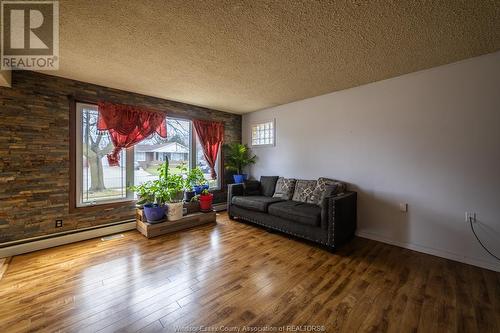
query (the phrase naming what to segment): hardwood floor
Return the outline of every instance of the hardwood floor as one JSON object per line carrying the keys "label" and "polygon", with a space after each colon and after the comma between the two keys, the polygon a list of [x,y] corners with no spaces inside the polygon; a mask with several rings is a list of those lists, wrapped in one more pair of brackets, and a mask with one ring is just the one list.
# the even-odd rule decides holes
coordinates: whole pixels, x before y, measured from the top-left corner
{"label": "hardwood floor", "polygon": [[358,238],[335,253],[252,226],[228,220],[227,215],[221,214],[216,224],[148,240],[135,231],[124,233],[125,237],[107,241],[96,239],[13,257],[0,284],[0,332],[54,331],[71,332],[158,331],[173,332],[180,327],[192,328],[201,326],[231,329],[235,327],[278,327],[292,325],[320,325],[327,332],[351,332],[360,331],[383,332],[500,332],[500,274],[482,269],[364,239]]}

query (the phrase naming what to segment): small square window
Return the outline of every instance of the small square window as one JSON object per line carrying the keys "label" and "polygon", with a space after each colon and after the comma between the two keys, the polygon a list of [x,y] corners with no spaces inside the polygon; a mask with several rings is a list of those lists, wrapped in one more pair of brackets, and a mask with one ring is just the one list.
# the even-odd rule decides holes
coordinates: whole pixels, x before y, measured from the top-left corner
{"label": "small square window", "polygon": [[274,120],[252,125],[251,132],[251,142],[252,146],[273,146],[275,143],[275,133],[274,128],[275,130]]}

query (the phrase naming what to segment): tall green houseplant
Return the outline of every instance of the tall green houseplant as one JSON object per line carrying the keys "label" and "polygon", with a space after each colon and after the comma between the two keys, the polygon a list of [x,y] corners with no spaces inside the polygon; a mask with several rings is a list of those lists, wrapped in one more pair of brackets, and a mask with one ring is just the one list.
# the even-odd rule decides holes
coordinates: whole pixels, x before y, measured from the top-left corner
{"label": "tall green houseplant", "polygon": [[235,172],[234,179],[236,183],[240,183],[244,180],[243,169],[248,166],[255,163],[257,158],[255,155],[251,154],[249,147],[247,145],[238,143],[233,143],[225,145],[226,155],[226,164],[225,166],[227,170]]}

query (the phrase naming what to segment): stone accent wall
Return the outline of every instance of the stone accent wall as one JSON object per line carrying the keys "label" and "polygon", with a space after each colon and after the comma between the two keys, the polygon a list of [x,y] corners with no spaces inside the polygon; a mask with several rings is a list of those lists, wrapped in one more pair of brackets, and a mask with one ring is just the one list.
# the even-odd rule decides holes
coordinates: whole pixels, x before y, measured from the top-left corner
{"label": "stone accent wall", "polygon": [[[193,118],[218,120],[225,122],[225,142],[241,142],[241,116],[219,111],[161,99],[28,71],[14,71],[12,77],[12,88],[0,87],[0,243],[126,220],[134,218],[134,211],[132,206],[92,212],[70,214],[68,210],[69,204],[69,109],[68,94],[83,99],[96,99],[149,107],[159,110],[165,110],[168,114]],[[62,219],[64,224],[63,228],[55,228],[55,219]]]}

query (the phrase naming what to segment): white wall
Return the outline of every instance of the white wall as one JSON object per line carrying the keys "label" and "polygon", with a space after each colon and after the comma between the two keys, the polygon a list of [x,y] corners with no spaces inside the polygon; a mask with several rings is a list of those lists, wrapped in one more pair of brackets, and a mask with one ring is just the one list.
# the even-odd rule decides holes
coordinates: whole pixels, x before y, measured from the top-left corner
{"label": "white wall", "polygon": [[[500,52],[491,54],[390,79],[247,114],[243,118],[243,141],[248,144],[251,123],[276,118],[277,140],[275,147],[253,149],[259,161],[251,170],[251,176],[272,175],[313,179],[324,176],[347,181],[358,193],[358,235],[500,271],[500,263],[489,257],[478,244],[465,221],[465,211],[475,211],[478,215],[478,232],[483,241],[500,257]],[[410,204],[408,213],[400,213],[399,202]]]}

